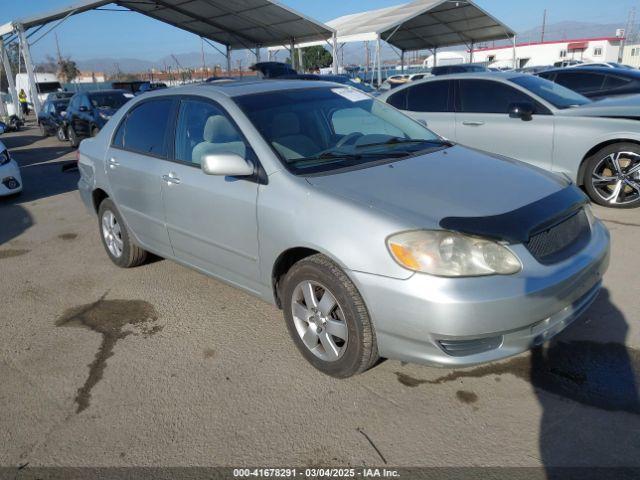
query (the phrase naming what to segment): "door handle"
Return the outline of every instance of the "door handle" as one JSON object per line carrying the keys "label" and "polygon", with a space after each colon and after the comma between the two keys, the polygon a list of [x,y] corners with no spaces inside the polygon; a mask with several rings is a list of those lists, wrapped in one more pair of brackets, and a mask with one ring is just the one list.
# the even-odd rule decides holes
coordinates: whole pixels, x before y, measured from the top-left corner
{"label": "door handle", "polygon": [[162,180],[169,185],[176,184],[176,185],[181,183],[180,179],[176,176],[176,174],[172,172],[171,174],[165,175],[162,176]]}
{"label": "door handle", "polygon": [[108,160],[108,164],[111,169],[113,169],[121,164],[114,158],[109,158]]}
{"label": "door handle", "polygon": [[486,123],[485,122],[479,121],[466,121],[462,124],[466,126],[471,126],[475,127],[482,126]]}

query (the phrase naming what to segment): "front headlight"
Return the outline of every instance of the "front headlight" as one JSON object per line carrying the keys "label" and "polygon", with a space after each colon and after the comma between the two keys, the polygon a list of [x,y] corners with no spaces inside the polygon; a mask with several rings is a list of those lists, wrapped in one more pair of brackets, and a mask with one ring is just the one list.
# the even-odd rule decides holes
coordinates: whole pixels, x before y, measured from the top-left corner
{"label": "front headlight", "polygon": [[493,241],[448,231],[430,231],[423,230],[400,233],[387,238],[387,245],[392,256],[401,266],[414,271],[444,277],[459,277],[515,274],[521,270],[522,266],[518,258],[507,248]]}
{"label": "front headlight", "polygon": [[8,150],[3,150],[5,151],[0,152],[0,165],[4,165],[8,163],[11,159]]}

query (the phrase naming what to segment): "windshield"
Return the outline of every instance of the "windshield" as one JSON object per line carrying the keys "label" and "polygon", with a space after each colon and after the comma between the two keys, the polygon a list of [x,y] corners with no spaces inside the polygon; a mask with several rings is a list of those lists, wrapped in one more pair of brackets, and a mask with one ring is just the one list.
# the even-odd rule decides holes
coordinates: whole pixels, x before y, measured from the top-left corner
{"label": "windshield", "polygon": [[391,107],[352,87],[302,89],[249,95],[236,98],[236,102],[277,154],[289,170],[295,174],[314,174],[342,168],[358,167],[371,163],[398,159],[429,150],[442,148],[448,144],[428,129]]}
{"label": "windshield", "polygon": [[592,103],[589,99],[572,90],[550,81],[536,76],[528,75],[523,76],[510,79],[512,82],[530,91],[548,102],[558,109],[565,109]]}
{"label": "windshield", "polygon": [[104,109],[118,109],[128,101],[124,94],[120,93],[110,93],[108,94],[97,94],[91,95],[90,100],[92,104],[95,108]]}
{"label": "windshield", "polygon": [[55,92],[63,89],[60,83],[56,81],[57,82],[41,82],[37,83],[37,88],[39,93],[48,93]]}
{"label": "windshield", "polygon": [[52,102],[56,112],[59,113],[66,111],[69,103],[69,100],[60,100],[58,101]]}

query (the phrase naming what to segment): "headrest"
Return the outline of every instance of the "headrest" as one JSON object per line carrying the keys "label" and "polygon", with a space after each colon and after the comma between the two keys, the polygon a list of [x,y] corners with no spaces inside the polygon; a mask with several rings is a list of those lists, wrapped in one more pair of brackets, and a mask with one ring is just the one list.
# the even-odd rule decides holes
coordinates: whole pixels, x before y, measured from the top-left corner
{"label": "headrest", "polygon": [[273,118],[273,138],[280,138],[291,135],[295,135],[300,133],[300,122],[298,117],[295,113],[289,112],[284,113],[280,113]]}
{"label": "headrest", "polygon": [[211,143],[229,143],[240,140],[236,129],[226,117],[222,115],[213,115],[208,118],[204,128],[203,137],[204,141]]}

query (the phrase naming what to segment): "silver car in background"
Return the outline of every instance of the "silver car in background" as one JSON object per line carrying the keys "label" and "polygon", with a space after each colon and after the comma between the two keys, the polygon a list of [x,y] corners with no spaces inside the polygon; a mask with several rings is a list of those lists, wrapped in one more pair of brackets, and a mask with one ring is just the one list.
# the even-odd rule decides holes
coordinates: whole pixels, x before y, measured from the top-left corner
{"label": "silver car in background", "polygon": [[111,260],[120,267],[140,266],[149,251],[237,286],[283,309],[288,330],[302,355],[319,370],[340,378],[366,371],[381,357],[435,365],[464,366],[501,359],[547,341],[571,323],[597,296],[609,257],[609,234],[601,222],[594,218],[581,191],[565,179],[535,167],[453,145],[395,109],[355,89],[327,82],[255,81],[184,87],[146,94],[131,101],[110,120],[97,137],[81,142],[79,191],[87,207],[96,214],[103,244]]}
{"label": "silver car in background", "polygon": [[562,86],[535,76],[514,72],[449,75],[409,84],[381,96],[380,99],[428,125],[435,132],[451,140],[466,146],[520,160],[550,171],[566,174],[579,185],[583,186],[594,202],[612,208],[640,208],[640,96],[627,97],[594,102]]}

